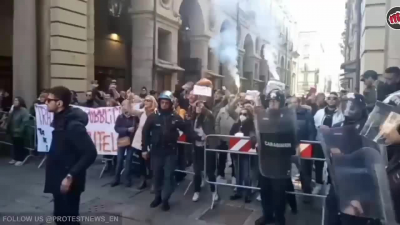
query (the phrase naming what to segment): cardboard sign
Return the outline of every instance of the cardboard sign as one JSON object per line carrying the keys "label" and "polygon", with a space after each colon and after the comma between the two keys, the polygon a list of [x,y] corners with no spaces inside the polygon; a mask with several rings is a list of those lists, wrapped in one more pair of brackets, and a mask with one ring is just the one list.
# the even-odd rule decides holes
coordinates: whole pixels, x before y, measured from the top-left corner
{"label": "cardboard sign", "polygon": [[[117,143],[118,133],[114,130],[115,122],[118,117],[121,113],[121,106],[115,107],[91,108],[77,106],[73,106],[81,109],[88,114],[89,123],[86,127],[87,131],[95,145],[99,155],[117,155],[117,149],[118,151]],[[53,128],[51,126],[53,119],[53,113],[48,112],[46,105],[35,105],[36,119],[38,152],[48,152],[50,149]]]}
{"label": "cardboard sign", "polygon": [[210,87],[195,85],[194,86],[193,94],[203,96],[211,97],[212,95],[212,89]]}

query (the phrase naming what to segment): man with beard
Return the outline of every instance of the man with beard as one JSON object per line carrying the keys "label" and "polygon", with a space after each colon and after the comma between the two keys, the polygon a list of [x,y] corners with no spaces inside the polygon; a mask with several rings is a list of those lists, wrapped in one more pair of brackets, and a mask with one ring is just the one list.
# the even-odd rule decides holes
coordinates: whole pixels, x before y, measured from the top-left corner
{"label": "man with beard", "polygon": [[[315,126],[317,130],[323,125],[329,127],[340,122],[344,121],[344,116],[338,108],[339,98],[337,92],[331,92],[327,98],[327,107],[322,109],[318,110],[314,117]],[[313,194],[319,194],[323,186],[323,173],[324,161],[314,161],[316,177],[316,185],[313,191]],[[324,158],[324,154],[320,145],[314,145],[313,148],[314,149],[313,153],[313,157],[318,158]],[[316,139],[320,141],[320,137],[318,134]]]}
{"label": "man with beard", "polygon": [[169,199],[173,192],[174,191],[175,181],[174,173],[177,161],[177,154],[179,134],[178,129],[183,131],[185,134],[189,134],[188,130],[185,125],[181,117],[174,112],[173,107],[174,96],[172,92],[168,91],[164,91],[159,97],[159,108],[158,112],[151,114],[147,119],[143,128],[142,135],[142,155],[144,159],[148,159],[148,147],[152,146],[150,151],[154,176],[154,180],[155,198],[150,205],[152,209],[162,204],[162,210],[167,212],[170,208]]}
{"label": "man with beard", "polygon": [[390,67],[386,69],[384,74],[383,74],[379,80],[377,88],[377,100],[379,101],[383,101],[390,94],[400,89],[400,68],[398,67]]}

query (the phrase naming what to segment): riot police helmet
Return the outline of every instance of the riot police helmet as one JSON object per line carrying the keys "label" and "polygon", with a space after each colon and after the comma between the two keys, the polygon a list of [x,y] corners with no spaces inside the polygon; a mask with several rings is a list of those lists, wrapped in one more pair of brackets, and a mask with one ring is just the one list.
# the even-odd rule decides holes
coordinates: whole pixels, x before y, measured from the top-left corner
{"label": "riot police helmet", "polygon": [[365,99],[363,95],[355,93],[349,93],[343,96],[342,95],[341,103],[343,114],[344,115],[346,120],[355,121],[359,121],[367,118],[368,113],[367,112]]}
{"label": "riot police helmet", "polygon": [[272,102],[277,102],[279,104],[279,108],[281,108],[285,106],[285,95],[281,90],[275,89],[277,90],[272,90],[271,93],[270,91],[266,97],[266,102],[269,109],[270,107]]}

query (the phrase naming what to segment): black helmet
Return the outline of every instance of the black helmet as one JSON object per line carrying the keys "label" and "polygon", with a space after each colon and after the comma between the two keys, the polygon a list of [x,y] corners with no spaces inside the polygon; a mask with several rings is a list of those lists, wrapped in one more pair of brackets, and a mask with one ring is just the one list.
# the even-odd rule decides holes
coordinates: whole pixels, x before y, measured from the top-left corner
{"label": "black helmet", "polygon": [[285,94],[281,91],[277,89],[270,91],[266,97],[266,102],[265,100],[266,106],[264,107],[269,107],[269,101],[271,100],[275,100],[279,102],[280,103],[280,107],[284,107],[285,105]]}
{"label": "black helmet", "polygon": [[161,99],[162,101],[162,99],[171,101],[172,104],[174,101],[174,96],[172,92],[167,90],[168,91],[163,91],[159,96],[158,98],[160,102]]}
{"label": "black helmet", "polygon": [[348,119],[355,121],[362,119],[367,116],[367,112],[365,99],[363,95],[354,93],[348,93],[342,97],[342,101],[341,103],[342,105],[343,115]]}

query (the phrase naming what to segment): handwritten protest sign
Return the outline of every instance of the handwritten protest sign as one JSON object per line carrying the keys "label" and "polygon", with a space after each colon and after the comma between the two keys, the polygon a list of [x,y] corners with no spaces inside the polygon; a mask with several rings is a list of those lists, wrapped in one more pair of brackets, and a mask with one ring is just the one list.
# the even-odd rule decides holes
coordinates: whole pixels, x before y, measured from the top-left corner
{"label": "handwritten protest sign", "polygon": [[[118,135],[114,129],[116,119],[120,115],[121,111],[121,107],[86,108],[88,107],[73,106],[81,109],[88,114],[89,122],[86,128],[88,133],[92,139],[96,147],[97,151],[99,155],[117,155],[117,141]],[[52,138],[52,134],[53,128],[51,127],[51,123],[53,120],[53,113],[48,112],[46,105],[35,105],[36,118],[37,130],[38,152],[47,152],[49,151]]]}

